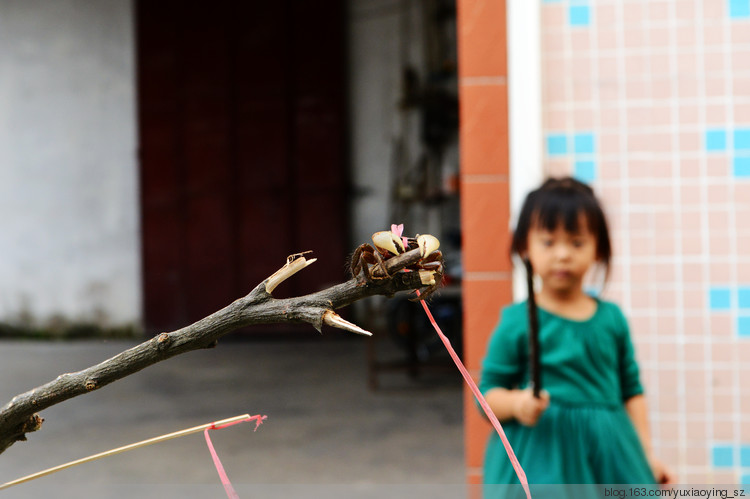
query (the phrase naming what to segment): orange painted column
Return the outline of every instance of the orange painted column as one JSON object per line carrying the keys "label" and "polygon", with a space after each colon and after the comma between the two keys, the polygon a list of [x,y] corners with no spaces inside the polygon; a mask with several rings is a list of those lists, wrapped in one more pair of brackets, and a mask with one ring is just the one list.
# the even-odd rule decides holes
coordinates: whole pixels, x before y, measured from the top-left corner
{"label": "orange painted column", "polygon": [[[498,319],[500,307],[512,301],[511,263],[508,255],[510,239],[509,222],[510,203],[509,190],[508,117],[506,6],[505,0],[457,0],[460,119],[461,183],[461,217],[463,244],[464,361],[477,382],[488,338]],[[470,392],[465,390],[464,402],[467,479],[469,484],[481,484],[484,448],[491,426],[480,416]]]}

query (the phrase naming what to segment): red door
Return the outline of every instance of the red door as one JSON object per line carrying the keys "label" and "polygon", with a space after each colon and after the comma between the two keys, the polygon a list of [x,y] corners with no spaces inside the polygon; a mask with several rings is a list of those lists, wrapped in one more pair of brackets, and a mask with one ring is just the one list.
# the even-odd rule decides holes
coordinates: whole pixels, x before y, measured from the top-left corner
{"label": "red door", "polygon": [[345,136],[344,18],[342,2],[216,0],[212,2],[144,1],[137,1],[137,34],[144,308],[145,329],[150,333],[179,328],[205,316],[245,294],[282,265],[289,254],[312,249],[319,261],[283,285],[277,293],[288,295],[307,293],[345,279],[343,263],[348,250],[347,179]]}

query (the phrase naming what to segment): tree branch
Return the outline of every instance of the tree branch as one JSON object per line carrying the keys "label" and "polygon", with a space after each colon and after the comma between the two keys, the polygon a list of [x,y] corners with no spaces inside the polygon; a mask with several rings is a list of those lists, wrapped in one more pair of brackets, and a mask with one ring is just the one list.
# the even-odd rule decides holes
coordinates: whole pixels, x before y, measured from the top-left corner
{"label": "tree branch", "polygon": [[435,282],[432,271],[400,272],[407,266],[416,264],[423,258],[418,248],[385,260],[385,272],[379,267],[369,282],[354,278],[346,282],[309,295],[284,299],[274,299],[271,293],[277,285],[315,261],[306,259],[303,253],[290,256],[284,266],[246,295],[218,311],[188,326],[173,332],[165,332],[98,364],[78,372],[62,374],[52,381],[15,397],[0,410],[0,454],[17,441],[26,441],[26,434],[40,429],[43,421],[37,412],[74,397],[88,393],[168,358],[190,351],[214,346],[219,338],[239,328],[257,324],[284,323],[292,322],[312,324],[319,332],[324,324],[362,334],[371,334],[337,315],[334,311],[363,298],[376,295],[390,296],[400,291],[420,289]]}

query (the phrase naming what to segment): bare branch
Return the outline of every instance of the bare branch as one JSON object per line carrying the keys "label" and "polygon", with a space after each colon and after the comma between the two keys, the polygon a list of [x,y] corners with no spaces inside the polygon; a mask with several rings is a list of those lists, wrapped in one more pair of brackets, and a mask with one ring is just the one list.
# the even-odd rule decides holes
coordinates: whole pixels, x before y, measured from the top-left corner
{"label": "bare branch", "polygon": [[270,294],[278,284],[315,261],[306,259],[303,254],[291,255],[284,266],[246,295],[218,311],[186,327],[173,332],[165,332],[98,364],[78,372],[62,374],[48,383],[16,396],[0,410],[0,454],[15,442],[26,440],[26,434],[38,430],[44,420],[36,413],[53,405],[100,388],[163,360],[190,351],[213,346],[219,338],[239,328],[257,324],[284,323],[292,322],[312,324],[319,332],[324,324],[361,334],[369,333],[339,317],[334,311],[363,298],[376,295],[390,296],[400,291],[421,289],[430,281],[430,276],[424,276],[425,272],[398,272],[406,267],[417,263],[423,258],[418,248],[388,259],[385,263],[385,273],[380,269],[375,270],[372,281],[362,281],[356,278],[316,293],[294,298],[276,299]]}

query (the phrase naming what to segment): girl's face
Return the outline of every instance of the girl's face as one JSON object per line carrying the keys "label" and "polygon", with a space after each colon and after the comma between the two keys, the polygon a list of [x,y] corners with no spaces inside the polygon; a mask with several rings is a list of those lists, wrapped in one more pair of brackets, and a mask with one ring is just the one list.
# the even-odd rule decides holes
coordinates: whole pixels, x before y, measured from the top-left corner
{"label": "girl's face", "polygon": [[560,222],[555,229],[551,231],[533,224],[528,234],[528,255],[534,270],[542,279],[544,291],[566,294],[582,291],[584,275],[597,260],[596,236],[589,231],[586,216],[580,215],[577,232],[568,232]]}

